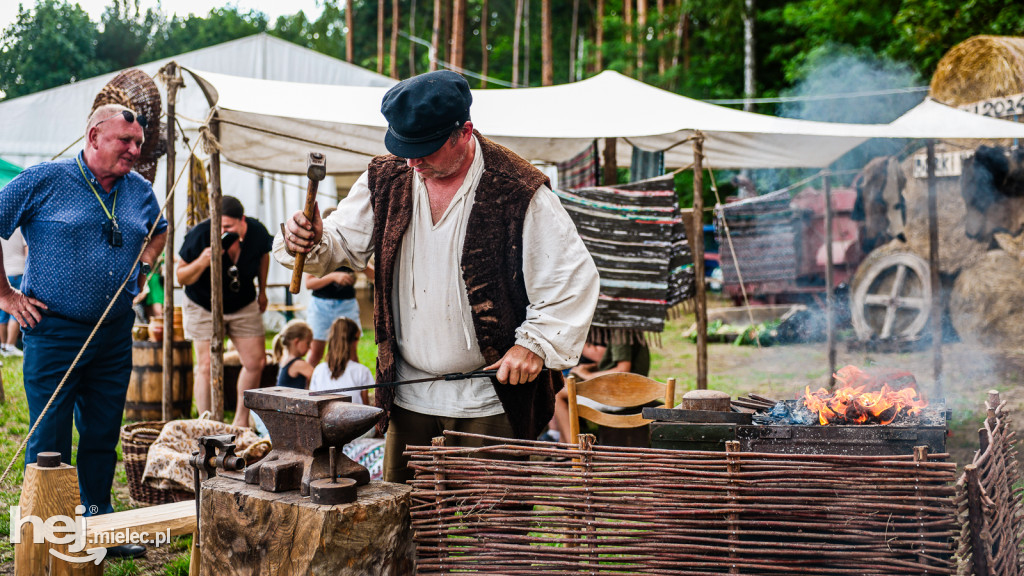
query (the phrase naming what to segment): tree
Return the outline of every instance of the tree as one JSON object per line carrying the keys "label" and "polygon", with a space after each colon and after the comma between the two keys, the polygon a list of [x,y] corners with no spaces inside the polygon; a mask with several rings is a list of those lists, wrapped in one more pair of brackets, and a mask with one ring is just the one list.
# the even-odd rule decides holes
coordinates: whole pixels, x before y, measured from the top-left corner
{"label": "tree", "polygon": [[96,57],[96,49],[100,33],[81,6],[69,4],[66,0],[39,0],[32,10],[20,6],[16,22],[3,31],[0,41],[0,89],[5,92],[7,98],[13,98],[97,75],[105,71],[105,64]]}
{"label": "tree", "polygon": [[158,27],[164,23],[159,11],[147,9],[144,15],[139,10],[138,0],[115,0],[104,12],[101,18],[102,30],[99,35],[96,48],[96,57],[103,62],[108,70],[120,70],[138,64],[149,43],[150,39]]}
{"label": "tree", "polygon": [[267,15],[259,11],[241,11],[237,6],[212,9],[205,17],[190,15],[184,18],[174,16],[165,25],[158,28],[149,46],[140,60],[147,62],[202,48],[267,31],[268,27]]}

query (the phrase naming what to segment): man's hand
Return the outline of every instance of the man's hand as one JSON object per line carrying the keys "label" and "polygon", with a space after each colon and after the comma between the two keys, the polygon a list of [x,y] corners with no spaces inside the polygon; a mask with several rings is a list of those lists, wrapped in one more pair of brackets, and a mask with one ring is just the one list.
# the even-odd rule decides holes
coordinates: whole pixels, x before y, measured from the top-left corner
{"label": "man's hand", "polygon": [[332,282],[342,286],[351,286],[355,284],[356,279],[354,274],[343,272],[334,272],[328,275]]}
{"label": "man's hand", "polygon": [[540,374],[544,367],[543,359],[533,352],[522,346],[515,345],[497,362],[484,368],[486,370],[497,369],[496,377],[501,383],[515,385],[532,381]]}
{"label": "man's hand", "polygon": [[265,312],[267,308],[268,304],[268,299],[266,295],[265,291],[260,291],[258,295],[258,303],[259,309],[261,314]]}
{"label": "man's hand", "polygon": [[27,296],[19,290],[11,288],[9,292],[4,295],[0,295],[0,308],[11,315],[16,320],[22,328],[30,328],[35,326],[41,319],[41,314],[37,308],[48,309],[46,305],[35,299]]}
{"label": "man's hand", "polygon": [[323,224],[317,204],[314,204],[312,222],[305,217],[302,211],[296,211],[285,223],[282,233],[286,249],[292,253],[307,253],[322,240]]}

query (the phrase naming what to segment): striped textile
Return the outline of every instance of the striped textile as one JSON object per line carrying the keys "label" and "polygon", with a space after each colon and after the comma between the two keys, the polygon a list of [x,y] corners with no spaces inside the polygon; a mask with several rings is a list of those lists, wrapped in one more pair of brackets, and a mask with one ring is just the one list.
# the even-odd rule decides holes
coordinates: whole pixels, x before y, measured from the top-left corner
{"label": "striped textile", "polygon": [[630,182],[636,182],[661,176],[664,174],[664,151],[646,151],[633,145],[632,150],[630,173]]}
{"label": "striped textile", "polygon": [[571,159],[557,164],[558,176],[558,188],[569,190],[584,187],[590,187],[599,185],[598,176],[600,167],[598,157],[597,140]]}
{"label": "striped textile", "polygon": [[[726,288],[739,288],[740,279],[736,266],[742,271],[742,281],[747,284],[771,284],[775,286],[796,285],[798,255],[797,241],[788,191],[779,191],[718,207],[716,211],[716,236],[719,242],[723,284]],[[725,224],[728,226],[732,241],[732,251],[724,234]]]}
{"label": "striped textile", "polygon": [[667,313],[671,307],[693,297],[695,288],[691,255],[674,188],[674,177],[670,175],[635,183],[608,187],[592,187],[572,191],[556,190],[598,267],[601,285],[598,303],[591,329],[591,339],[598,343],[647,340],[663,331]]}

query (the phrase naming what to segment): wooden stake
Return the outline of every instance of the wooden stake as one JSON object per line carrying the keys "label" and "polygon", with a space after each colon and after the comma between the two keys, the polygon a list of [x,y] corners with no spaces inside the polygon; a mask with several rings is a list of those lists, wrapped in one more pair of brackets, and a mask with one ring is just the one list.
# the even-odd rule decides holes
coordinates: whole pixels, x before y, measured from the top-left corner
{"label": "wooden stake", "polygon": [[835,297],[833,282],[834,278],[833,231],[832,201],[831,193],[830,170],[826,168],[822,173],[825,205],[826,278],[826,325],[828,360],[828,370],[827,385],[829,390],[834,390],[835,382],[834,374],[836,369],[836,350],[834,316],[833,312],[835,305],[834,301]]}
{"label": "wooden stake", "polygon": [[704,137],[700,131],[695,133],[693,144],[694,160],[693,175],[694,197],[693,201],[694,237],[689,239],[694,263],[694,276],[696,290],[695,299],[695,312],[697,328],[697,370],[696,381],[697,389],[707,389],[707,304],[706,300],[703,231],[703,143]]}
{"label": "wooden stake", "polygon": [[927,146],[928,217],[929,241],[929,257],[930,279],[932,288],[931,299],[931,318],[933,358],[933,370],[935,382],[934,396],[942,398],[943,394],[942,371],[942,321],[943,311],[942,294],[939,273],[939,240],[938,233],[937,208],[935,141],[928,139]]}
{"label": "wooden stake", "polygon": [[166,168],[166,203],[165,218],[168,224],[165,248],[164,271],[164,296],[163,309],[164,327],[163,350],[163,368],[162,419],[167,422],[173,418],[172,412],[174,364],[173,355],[174,331],[174,251],[175,208],[173,192],[176,169],[175,130],[176,106],[176,94],[179,87],[180,77],[176,63],[172,61],[164,68],[168,77],[167,88],[167,145]]}
{"label": "wooden stake", "polygon": [[[210,392],[212,418],[217,421],[224,421],[224,396],[223,391],[224,383],[223,360],[225,328],[223,319],[222,270],[223,252],[221,244],[221,201],[222,197],[220,159],[220,154],[216,150],[210,155],[211,177],[209,199],[211,255],[211,312],[213,324],[213,332],[210,345]],[[214,137],[219,139],[219,121],[215,116],[210,124]]]}
{"label": "wooden stake", "polygon": [[603,160],[604,172],[601,184],[604,186],[615,186],[618,182],[616,149],[617,147],[617,138],[605,138],[604,156]]}
{"label": "wooden stake", "polygon": [[[45,467],[33,463],[26,466],[19,504],[21,519],[33,516],[45,521],[55,516],[76,517],[76,507],[80,505],[80,496],[76,467],[61,463],[54,467]],[[91,562],[71,563],[53,556],[48,552],[52,548],[66,555],[68,545],[55,545],[44,541],[38,544],[33,543],[34,528],[31,522],[25,522],[21,527],[20,542],[14,545],[14,576],[60,576],[79,575],[102,576],[102,565],[96,565]],[[12,525],[11,530],[17,529]]]}

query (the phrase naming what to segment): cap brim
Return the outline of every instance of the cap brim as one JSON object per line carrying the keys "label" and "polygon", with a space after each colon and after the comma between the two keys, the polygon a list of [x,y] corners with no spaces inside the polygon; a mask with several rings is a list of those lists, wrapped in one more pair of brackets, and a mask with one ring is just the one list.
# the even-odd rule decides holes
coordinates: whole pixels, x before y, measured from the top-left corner
{"label": "cap brim", "polygon": [[392,154],[399,157],[408,159],[421,158],[428,156],[439,150],[448,139],[450,135],[446,134],[441,136],[436,139],[420,142],[409,142],[402,139],[393,132],[389,127],[385,135],[384,141],[386,149]]}

